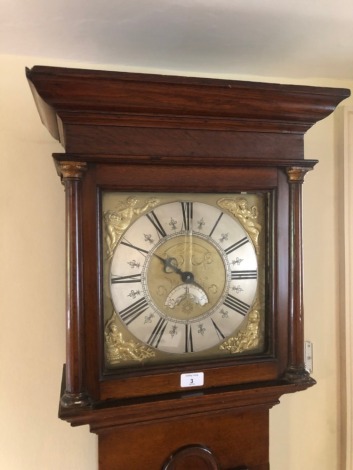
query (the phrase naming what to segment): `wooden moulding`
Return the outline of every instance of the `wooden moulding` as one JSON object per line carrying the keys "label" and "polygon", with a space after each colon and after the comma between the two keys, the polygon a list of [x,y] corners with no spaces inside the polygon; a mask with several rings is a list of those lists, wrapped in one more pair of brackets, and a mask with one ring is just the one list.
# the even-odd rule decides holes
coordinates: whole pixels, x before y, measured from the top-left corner
{"label": "wooden moulding", "polygon": [[197,156],[207,158],[231,157],[252,158],[303,158],[302,136],[313,124],[329,115],[341,100],[349,96],[349,90],[339,89],[212,79],[153,75],[36,66],[26,72],[42,121],[52,135],[62,143],[68,153],[117,154],[124,155]]}

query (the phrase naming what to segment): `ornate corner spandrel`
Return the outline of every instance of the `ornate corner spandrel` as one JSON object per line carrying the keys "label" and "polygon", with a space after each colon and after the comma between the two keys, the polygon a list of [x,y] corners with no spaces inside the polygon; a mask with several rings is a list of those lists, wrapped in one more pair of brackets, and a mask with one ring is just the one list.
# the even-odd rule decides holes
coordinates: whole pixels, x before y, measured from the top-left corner
{"label": "ornate corner spandrel", "polygon": [[261,230],[261,225],[257,221],[258,213],[258,209],[256,205],[250,205],[248,201],[245,197],[239,197],[237,198],[222,198],[216,202],[223,209],[225,209],[233,215],[242,225],[249,235],[255,247],[257,253],[259,253],[259,237]]}
{"label": "ornate corner spandrel", "polygon": [[154,197],[143,202],[134,197],[128,197],[125,201],[121,201],[118,207],[113,210],[110,209],[104,212],[103,216],[105,225],[106,235],[105,239],[107,247],[107,259],[111,258],[118,243],[123,233],[131,223],[133,217],[138,216],[157,205],[160,201]]}
{"label": "ornate corner spandrel", "polygon": [[117,316],[114,310],[111,317],[106,323],[104,332],[105,344],[105,351],[107,363],[110,367],[111,366],[128,361],[136,361],[140,362],[148,358],[155,356],[155,352],[150,348],[132,340],[124,338],[122,331],[120,330],[117,321],[116,323]]}
{"label": "ornate corner spandrel", "polygon": [[231,354],[241,353],[247,351],[258,349],[261,345],[261,335],[260,331],[261,317],[259,308],[254,307],[252,311],[249,313],[247,322],[244,329],[243,328],[234,336],[223,342],[219,349],[223,350],[227,350]]}

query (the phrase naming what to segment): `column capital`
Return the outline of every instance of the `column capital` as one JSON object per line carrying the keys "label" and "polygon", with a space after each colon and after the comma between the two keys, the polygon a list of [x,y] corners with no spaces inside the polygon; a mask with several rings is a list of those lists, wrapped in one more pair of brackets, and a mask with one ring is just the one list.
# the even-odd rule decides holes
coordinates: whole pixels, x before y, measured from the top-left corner
{"label": "column capital", "polygon": [[290,183],[302,183],[304,182],[304,178],[307,172],[313,169],[309,167],[291,166],[293,167],[287,167],[286,170],[287,175],[289,184]]}
{"label": "column capital", "polygon": [[87,169],[87,162],[65,161],[60,161],[56,163],[57,169],[59,176],[63,179],[82,179],[83,175]]}

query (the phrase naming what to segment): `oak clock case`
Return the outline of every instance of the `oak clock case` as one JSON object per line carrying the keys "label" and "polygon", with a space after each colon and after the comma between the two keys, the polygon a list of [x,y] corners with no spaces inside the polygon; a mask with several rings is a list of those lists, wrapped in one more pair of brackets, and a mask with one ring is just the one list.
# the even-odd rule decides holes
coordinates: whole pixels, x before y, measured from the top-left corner
{"label": "oak clock case", "polygon": [[283,394],[305,390],[316,383],[305,369],[302,246],[302,183],[318,161],[304,158],[304,134],[318,121],[326,117],[350,94],[349,90],[287,85],[57,68],[37,66],[26,73],[41,118],[51,135],[62,143],[65,151],[54,155],[56,170],[65,188],[66,212],[66,355],[60,395],[59,416],[74,426],[87,425],[98,435],[99,470],[168,470],[177,469],[269,470],[269,413]]}
{"label": "oak clock case", "polygon": [[104,279],[104,326],[105,368],[111,371],[138,365],[163,364],[221,358],[262,352],[265,344],[265,233],[267,194],[208,194],[124,193],[103,191],[102,196],[102,227]]}

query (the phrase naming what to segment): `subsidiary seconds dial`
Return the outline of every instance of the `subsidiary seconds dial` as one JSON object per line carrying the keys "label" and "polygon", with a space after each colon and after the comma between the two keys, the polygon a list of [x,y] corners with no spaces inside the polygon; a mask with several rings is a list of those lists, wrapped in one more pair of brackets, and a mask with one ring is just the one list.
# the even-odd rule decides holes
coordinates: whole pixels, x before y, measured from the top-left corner
{"label": "subsidiary seconds dial", "polygon": [[125,326],[133,336],[146,345],[164,352],[177,354],[203,351],[220,344],[236,331],[253,305],[257,289],[258,267],[256,252],[250,237],[241,223],[235,218],[215,206],[201,202],[176,201],[158,205],[137,218],[122,235],[112,257],[110,272],[110,288],[112,301],[116,312]]}

